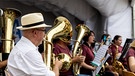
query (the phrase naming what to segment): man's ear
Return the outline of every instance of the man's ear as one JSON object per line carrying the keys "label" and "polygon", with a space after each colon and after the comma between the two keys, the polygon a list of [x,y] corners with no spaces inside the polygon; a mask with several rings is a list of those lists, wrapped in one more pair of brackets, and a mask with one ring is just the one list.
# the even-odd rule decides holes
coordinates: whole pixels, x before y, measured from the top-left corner
{"label": "man's ear", "polygon": [[34,36],[37,34],[37,31],[34,29],[31,31]]}

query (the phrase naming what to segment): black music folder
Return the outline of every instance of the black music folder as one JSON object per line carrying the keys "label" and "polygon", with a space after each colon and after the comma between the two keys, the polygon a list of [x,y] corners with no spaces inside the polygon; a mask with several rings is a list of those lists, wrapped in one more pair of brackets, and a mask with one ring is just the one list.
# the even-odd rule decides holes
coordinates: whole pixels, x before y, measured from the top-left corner
{"label": "black music folder", "polygon": [[120,61],[125,57],[127,52],[130,45],[130,42],[131,44],[134,39],[132,38],[127,38],[124,45],[122,49],[122,53],[118,60]]}

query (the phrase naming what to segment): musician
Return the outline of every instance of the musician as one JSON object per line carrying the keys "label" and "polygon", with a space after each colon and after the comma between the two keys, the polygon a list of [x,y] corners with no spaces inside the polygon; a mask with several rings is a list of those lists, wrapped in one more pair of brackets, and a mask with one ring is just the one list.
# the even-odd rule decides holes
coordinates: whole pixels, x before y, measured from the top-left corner
{"label": "musician", "polygon": [[21,38],[13,48],[11,51],[11,52],[8,59],[8,65],[7,63],[8,70],[11,76],[59,76],[59,70],[62,66],[62,62],[60,60],[59,62],[57,58],[56,57],[55,65],[52,70],[52,72],[48,66],[47,68],[44,62],[43,62],[41,54],[38,51],[38,47],[42,42],[43,39],[45,35],[45,29],[46,27],[50,27],[50,26],[45,24],[44,21],[43,15],[40,13],[31,13],[27,14],[21,17],[21,22],[22,26],[17,27],[17,29],[21,30],[23,34],[23,36]]}
{"label": "musician", "polygon": [[135,72],[135,67],[134,69],[135,65],[135,40],[131,43],[126,56],[128,66],[128,70],[134,72]]}
{"label": "musician", "polygon": [[92,47],[91,44],[94,43],[95,35],[96,34],[92,31],[89,32],[91,33],[86,34],[83,38],[84,43],[81,45],[81,47],[83,51],[82,50],[82,55],[86,57],[84,62],[82,63],[81,64],[82,67],[80,69],[80,76],[82,74],[83,75],[87,75],[92,76],[92,71],[96,69],[97,68],[93,66],[89,63],[94,60],[95,55]]}
{"label": "musician", "polygon": [[111,40],[111,35],[109,34],[104,34],[101,36],[101,40],[99,42],[95,42],[95,44],[94,48],[95,52],[97,52],[99,48],[103,45],[108,45],[109,47]]}
{"label": "musician", "polygon": [[[105,64],[104,70],[105,68],[104,72],[101,73],[102,76],[118,76],[120,75],[116,72],[114,72],[114,67],[113,69],[112,62],[113,62],[112,57],[109,57],[105,63],[104,66]],[[111,35],[109,34],[103,34],[101,37],[101,42],[100,47],[103,45],[108,45],[108,47],[110,46],[111,42]],[[105,56],[105,58],[107,54],[111,54],[111,50],[110,52],[109,47],[108,49]],[[104,59],[104,58],[103,57],[103,59]],[[103,69],[103,68],[102,67],[102,69]]]}
{"label": "musician", "polygon": [[[69,55],[72,59],[71,62],[74,63],[80,63],[84,61],[84,57],[82,56],[77,56],[73,58],[72,56],[72,52],[71,51],[68,47],[69,43],[66,42],[59,39],[57,39],[55,43],[54,41],[54,48],[53,52],[56,56],[57,55],[61,53],[64,53]],[[69,70],[64,72],[60,72],[60,76],[74,76],[73,69],[72,65]]]}
{"label": "musician", "polygon": [[111,55],[114,60],[115,56],[117,60],[120,56],[122,52],[122,48],[124,47],[121,46],[122,40],[122,36],[118,35],[115,35],[115,36],[112,41],[112,43],[109,47],[109,50]]}
{"label": "musician", "polygon": [[[119,35],[115,35],[115,36],[112,41],[111,45],[109,47],[108,52],[110,55],[110,56],[107,61],[107,63],[110,65],[106,66],[106,71],[110,71],[109,72],[114,74],[116,76],[120,75],[118,73],[114,71],[114,68],[112,64],[113,64],[114,60],[119,58],[121,54],[122,50],[122,46],[121,45],[122,41],[122,37]],[[105,71],[105,73],[106,73],[106,72]]]}
{"label": "musician", "polygon": [[73,57],[72,54],[72,49],[69,48],[69,46],[71,42],[72,35],[73,31],[72,33],[72,27],[69,26],[71,25],[70,22],[64,17],[57,17],[54,22],[54,25],[58,25],[63,22],[66,23],[62,25],[67,27],[69,28],[65,29],[62,33],[55,34],[56,37],[53,39],[53,45],[54,49],[53,47],[53,52],[56,56],[62,53],[66,54],[70,57],[68,58],[71,58],[71,66],[66,66],[69,67],[69,69],[65,71],[60,71],[60,76],[74,76],[73,68],[72,64],[75,63],[80,63],[84,61],[85,59],[85,57],[83,56],[77,56]]}
{"label": "musician", "polygon": [[[83,62],[85,58],[82,56],[77,56],[73,58],[72,55],[72,53],[68,46],[70,44],[70,39],[68,39],[69,41],[65,41],[64,38],[60,37],[57,39],[55,39],[53,40],[54,46],[53,52],[56,56],[61,53],[64,53],[68,55],[72,58],[71,61],[73,63],[79,63]],[[73,69],[72,65],[69,69],[70,70],[68,70],[64,72],[60,72],[60,76],[74,76]]]}
{"label": "musician", "polygon": [[104,45],[108,45],[109,47],[111,40],[111,35],[109,34],[103,34],[101,38],[101,45],[100,46]]}

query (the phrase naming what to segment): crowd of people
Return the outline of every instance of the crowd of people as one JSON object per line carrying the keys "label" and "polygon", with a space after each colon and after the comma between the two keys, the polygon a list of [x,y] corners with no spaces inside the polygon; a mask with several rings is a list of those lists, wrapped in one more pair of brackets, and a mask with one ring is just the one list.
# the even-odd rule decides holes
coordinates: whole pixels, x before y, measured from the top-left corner
{"label": "crowd of people", "polygon": [[[54,65],[51,70],[44,62],[44,51],[43,47],[44,47],[42,43],[44,39],[46,33],[45,32],[46,28],[53,27],[45,24],[43,15],[40,13],[30,13],[21,17],[21,26],[17,27],[17,29],[21,30],[23,34],[21,38],[14,47],[11,51],[9,55],[8,60],[0,62],[0,68],[7,66],[9,75],[12,76],[74,76],[73,66],[72,64],[76,63],[80,64],[80,74],[77,75],[80,76],[93,76],[93,71],[96,70],[97,66],[92,65],[91,63],[94,59],[99,48],[103,46],[101,45],[107,45],[108,47],[107,54],[111,55],[110,56],[105,63],[108,63],[108,66],[106,66],[104,74],[102,74],[100,75],[107,76],[123,76],[123,75],[116,71],[114,67],[113,68],[113,63],[117,60],[118,60],[122,53],[122,49],[123,47],[121,46],[122,40],[122,36],[118,35],[115,36],[112,41],[111,35],[107,34],[103,34],[101,38],[101,40],[97,48],[95,45],[96,44],[95,35],[94,31],[91,31],[84,35],[82,39],[82,43],[80,45],[82,51],[81,55],[78,55],[74,57],[72,55],[72,49],[69,48],[70,42],[71,44],[72,32],[72,27],[71,29],[66,31],[67,33],[63,35],[59,35],[58,37],[54,38],[52,42],[53,46],[53,52],[56,56],[60,54],[61,53],[67,54],[71,59],[71,64],[70,68],[66,71],[61,71],[61,68],[64,66],[63,61],[56,57],[55,61],[55,65]],[[130,45],[126,56],[125,58],[127,62],[128,70],[126,67],[126,70],[131,72],[135,72],[135,67],[134,69],[135,63],[135,41],[133,41]],[[54,22],[56,24],[61,24],[65,21],[65,25],[68,25],[65,20],[61,21],[61,19],[59,19]],[[120,63],[124,64],[123,62]]]}

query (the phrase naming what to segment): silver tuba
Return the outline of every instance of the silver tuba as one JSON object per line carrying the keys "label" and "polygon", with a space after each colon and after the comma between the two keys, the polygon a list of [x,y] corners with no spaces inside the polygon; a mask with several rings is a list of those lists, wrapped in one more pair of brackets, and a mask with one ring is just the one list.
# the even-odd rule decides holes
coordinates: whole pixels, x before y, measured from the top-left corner
{"label": "silver tuba", "polygon": [[[77,55],[81,55],[82,53],[82,51],[80,47],[80,43],[82,39],[85,35],[85,34],[90,33],[90,29],[84,24],[78,24],[80,25],[76,26],[76,32],[78,33],[77,38],[78,39],[74,41],[76,41],[74,46],[73,49],[73,57],[75,57]],[[75,76],[79,74],[80,72],[80,65],[77,63],[73,63],[73,68],[74,74]]]}
{"label": "silver tuba", "polygon": [[14,41],[13,30],[13,25],[14,21],[17,17],[21,16],[21,12],[19,10],[12,8],[8,8],[4,9],[1,9],[4,11],[1,13],[2,15],[0,18],[0,23],[1,21],[0,27],[1,39],[0,39],[2,43],[1,46],[1,50],[2,54],[5,54],[6,55],[10,53],[10,51],[14,45]]}

